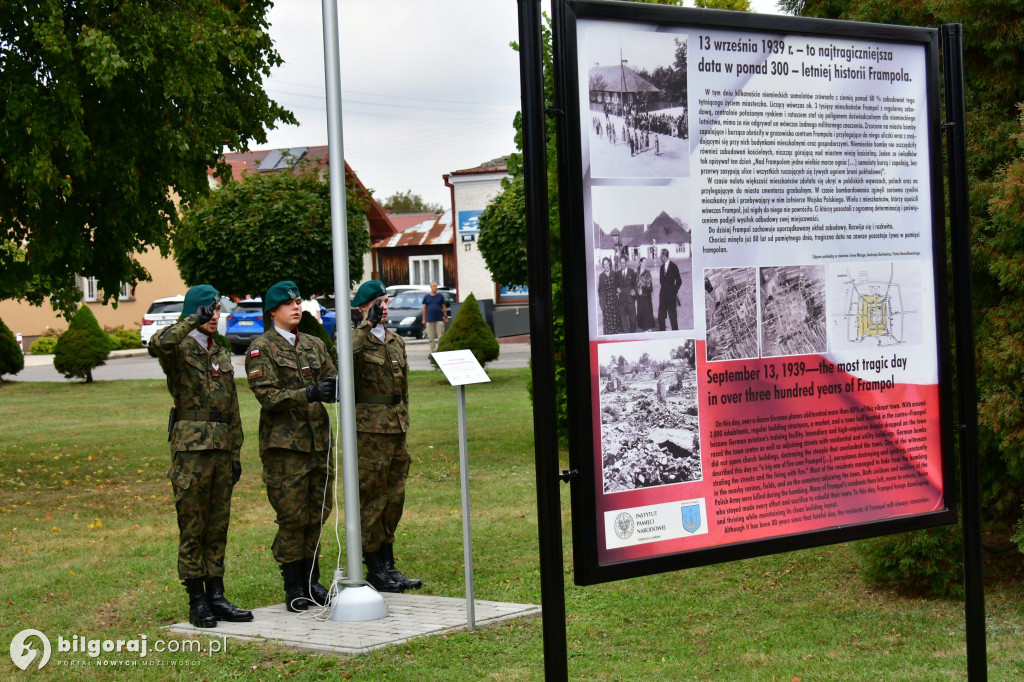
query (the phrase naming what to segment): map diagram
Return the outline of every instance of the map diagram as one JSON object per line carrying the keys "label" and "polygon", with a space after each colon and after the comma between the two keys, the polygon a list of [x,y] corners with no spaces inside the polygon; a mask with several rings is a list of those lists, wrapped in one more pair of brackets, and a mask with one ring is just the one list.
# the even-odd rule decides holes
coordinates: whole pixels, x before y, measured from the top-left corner
{"label": "map diagram", "polygon": [[832,340],[833,350],[844,350],[869,347],[886,347],[918,342],[920,338],[920,322],[916,317],[919,300],[919,271],[917,263],[910,261],[835,266],[833,281],[837,285],[833,301]]}

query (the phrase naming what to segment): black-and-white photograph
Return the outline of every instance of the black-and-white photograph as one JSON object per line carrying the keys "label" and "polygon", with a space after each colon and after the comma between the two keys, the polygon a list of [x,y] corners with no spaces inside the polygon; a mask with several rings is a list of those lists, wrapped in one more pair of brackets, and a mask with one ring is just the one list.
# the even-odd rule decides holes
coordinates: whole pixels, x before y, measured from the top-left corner
{"label": "black-and-white photograph", "polygon": [[700,452],[694,340],[666,340],[601,344],[598,349],[602,471],[604,492],[609,493],[702,480]]}
{"label": "black-and-white photograph", "polygon": [[692,237],[689,225],[682,217],[685,210],[684,194],[669,187],[599,187],[592,187],[592,208],[594,236],[594,260],[597,307],[596,331],[599,336],[693,329]]}
{"label": "black-and-white photograph", "polygon": [[635,26],[612,26],[584,27],[581,42],[581,78],[587,78],[581,85],[581,124],[589,133],[589,158],[592,177],[686,177],[689,173],[689,133],[687,103],[687,36],[679,33],[637,30]]}
{"label": "black-and-white photograph", "polygon": [[757,315],[757,289],[756,268],[750,267],[704,269],[706,341],[706,355],[708,361],[716,361],[757,358],[759,354]]}
{"label": "black-and-white photograph", "polygon": [[763,357],[769,357],[823,353],[827,351],[825,266],[815,265],[760,267],[761,348]]}

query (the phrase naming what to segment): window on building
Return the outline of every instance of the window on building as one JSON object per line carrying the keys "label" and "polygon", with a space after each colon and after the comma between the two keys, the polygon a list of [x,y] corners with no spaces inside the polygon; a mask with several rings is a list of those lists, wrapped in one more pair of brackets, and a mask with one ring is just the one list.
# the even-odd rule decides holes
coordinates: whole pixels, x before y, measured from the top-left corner
{"label": "window on building", "polygon": [[79,277],[79,286],[83,294],[83,300],[87,302],[95,302],[98,298],[98,287],[96,278],[92,277]]}
{"label": "window on building", "polygon": [[119,301],[127,301],[135,299],[132,294],[132,287],[131,283],[122,283],[119,291],[118,298]]}
{"label": "window on building", "polygon": [[410,284],[417,285],[428,285],[435,280],[439,286],[443,286],[443,258],[440,254],[435,256],[426,256],[410,257],[409,262]]}

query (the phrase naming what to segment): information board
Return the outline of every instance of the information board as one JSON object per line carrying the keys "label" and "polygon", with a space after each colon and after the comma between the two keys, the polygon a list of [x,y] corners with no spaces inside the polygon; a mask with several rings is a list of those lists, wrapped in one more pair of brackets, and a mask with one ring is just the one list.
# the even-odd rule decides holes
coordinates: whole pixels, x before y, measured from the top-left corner
{"label": "information board", "polygon": [[574,305],[567,310],[567,341],[580,361],[571,369],[571,457],[580,474],[573,487],[576,581],[582,584],[956,521],[945,487],[950,478],[949,396],[941,175],[938,163],[937,32],[933,30],[605,3],[569,2],[565,35],[566,97],[570,150],[567,184],[570,242],[578,245],[564,265]]}

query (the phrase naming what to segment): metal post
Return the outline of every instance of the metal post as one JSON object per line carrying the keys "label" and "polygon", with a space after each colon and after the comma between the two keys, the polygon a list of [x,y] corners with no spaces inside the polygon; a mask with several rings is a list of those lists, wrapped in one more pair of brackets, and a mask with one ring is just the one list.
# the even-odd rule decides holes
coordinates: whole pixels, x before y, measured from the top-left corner
{"label": "metal post", "polygon": [[466,591],[467,613],[467,626],[470,631],[475,630],[475,595],[473,579],[473,567],[468,464],[468,443],[465,400],[465,389],[464,385],[458,385],[457,390],[459,442],[463,527],[464,564]]}
{"label": "metal post", "polygon": [[342,131],[340,72],[340,57],[337,4],[336,0],[322,0],[323,30],[328,116],[328,145],[332,169],[329,175],[330,189],[335,308],[337,313],[337,345],[339,378],[341,450],[346,542],[347,574],[346,589],[335,598],[335,605],[344,600],[348,606],[342,609],[332,608],[332,620],[373,620],[387,616],[386,601],[374,590],[357,579],[362,575],[361,556],[361,535],[352,350],[352,339],[343,323],[347,319],[348,295],[350,280],[348,252],[344,149]]}
{"label": "metal post", "polygon": [[539,548],[545,676],[549,680],[568,680],[561,526],[561,512],[558,470],[558,445],[555,394],[552,325],[550,246],[547,188],[545,124],[540,0],[518,0],[519,18],[519,47],[521,82],[528,261],[528,279],[530,294],[531,360],[532,367]]}
{"label": "metal post", "polygon": [[958,403],[960,422],[959,432],[963,545],[964,549],[965,613],[968,679],[978,681],[987,679],[986,643],[981,538],[979,476],[977,445],[977,411],[973,301],[971,277],[971,246],[967,179],[962,24],[948,24],[941,27],[941,41],[945,92],[952,256],[955,304],[955,327]]}

